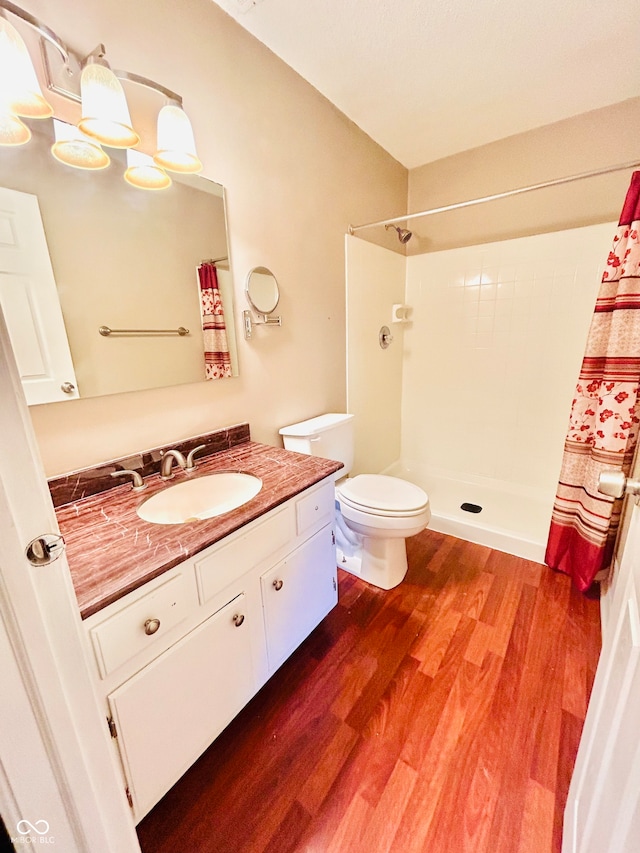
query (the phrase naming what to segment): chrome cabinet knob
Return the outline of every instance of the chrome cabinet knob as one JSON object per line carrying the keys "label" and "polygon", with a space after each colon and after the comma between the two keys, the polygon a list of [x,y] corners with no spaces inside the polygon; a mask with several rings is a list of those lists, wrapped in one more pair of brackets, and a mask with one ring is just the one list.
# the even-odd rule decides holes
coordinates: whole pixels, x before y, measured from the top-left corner
{"label": "chrome cabinet knob", "polygon": [[75,391],[75,385],[72,383],[67,381],[62,383],[60,387],[62,391],[66,394],[73,394]]}
{"label": "chrome cabinet knob", "polygon": [[144,630],[146,635],[152,635],[156,633],[159,629],[161,624],[159,619],[155,618],[151,618],[146,620],[144,624]]}
{"label": "chrome cabinet knob", "polygon": [[276,591],[280,591],[281,590],[283,586],[283,581],[280,579],[278,579],[273,581],[273,586]]}
{"label": "chrome cabinet knob", "polygon": [[244,614],[235,614],[232,620],[235,626],[235,627],[239,627],[242,625],[245,620],[245,618]]}

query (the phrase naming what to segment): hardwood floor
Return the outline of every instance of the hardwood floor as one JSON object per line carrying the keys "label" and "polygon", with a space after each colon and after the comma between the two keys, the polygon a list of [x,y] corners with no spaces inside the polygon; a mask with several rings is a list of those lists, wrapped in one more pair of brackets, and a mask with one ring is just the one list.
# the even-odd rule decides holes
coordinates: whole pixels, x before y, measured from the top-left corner
{"label": "hardwood floor", "polygon": [[430,531],[408,540],[409,572],[401,587],[387,592],[368,587],[351,575],[341,573],[339,605],[137,828],[143,853],[456,853],[552,853],[560,852],[563,810],[600,647],[599,602],[576,593],[568,578],[543,566]]}

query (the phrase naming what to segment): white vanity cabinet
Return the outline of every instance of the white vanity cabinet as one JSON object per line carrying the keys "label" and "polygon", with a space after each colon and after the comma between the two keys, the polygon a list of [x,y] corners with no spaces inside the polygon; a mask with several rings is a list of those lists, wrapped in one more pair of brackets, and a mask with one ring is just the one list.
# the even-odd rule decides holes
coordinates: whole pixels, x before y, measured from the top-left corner
{"label": "white vanity cabinet", "polygon": [[146,813],[164,794],[225,727],[255,692],[255,680],[251,663],[250,631],[246,611],[245,597],[242,593],[109,695],[108,702],[118,734],[120,753],[131,795],[137,812]]}
{"label": "white vanity cabinet", "polygon": [[334,497],[333,481],[322,481],[84,621],[95,661],[97,687],[104,706],[136,822],[141,819],[202,753],[281,664],[337,603],[336,559],[333,533]]}
{"label": "white vanity cabinet", "polygon": [[334,605],[337,599],[337,582],[334,574],[329,584],[327,575],[316,570],[317,565],[335,564],[335,549],[331,527],[327,527],[261,576],[262,598],[266,632],[267,653],[270,672],[274,672],[321,620]]}

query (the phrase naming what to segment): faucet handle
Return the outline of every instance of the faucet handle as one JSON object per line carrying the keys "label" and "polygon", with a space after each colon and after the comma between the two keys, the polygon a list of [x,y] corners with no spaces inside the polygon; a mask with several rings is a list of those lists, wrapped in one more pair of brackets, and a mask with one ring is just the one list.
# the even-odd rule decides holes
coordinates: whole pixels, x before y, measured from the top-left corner
{"label": "faucet handle", "polygon": [[114,471],[109,474],[113,478],[128,475],[132,477],[132,485],[133,491],[143,491],[146,487],[142,477],[138,471],[124,469],[122,470]]}
{"label": "faucet handle", "polygon": [[202,444],[192,449],[188,454],[186,462],[186,472],[191,472],[195,470],[196,466],[194,461],[194,457],[196,453],[206,448],[207,444]]}

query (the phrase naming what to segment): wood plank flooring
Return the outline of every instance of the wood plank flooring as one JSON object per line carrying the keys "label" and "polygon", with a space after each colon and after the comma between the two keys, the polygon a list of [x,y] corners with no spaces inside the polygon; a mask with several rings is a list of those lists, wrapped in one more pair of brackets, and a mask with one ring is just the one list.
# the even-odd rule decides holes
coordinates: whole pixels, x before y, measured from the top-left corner
{"label": "wood plank flooring", "polygon": [[464,853],[559,853],[561,844],[563,810],[600,648],[599,602],[576,593],[568,578],[543,566],[427,530],[408,541],[409,573],[399,588],[386,592],[369,587],[350,575],[341,573],[339,605],[137,828],[143,853]]}

